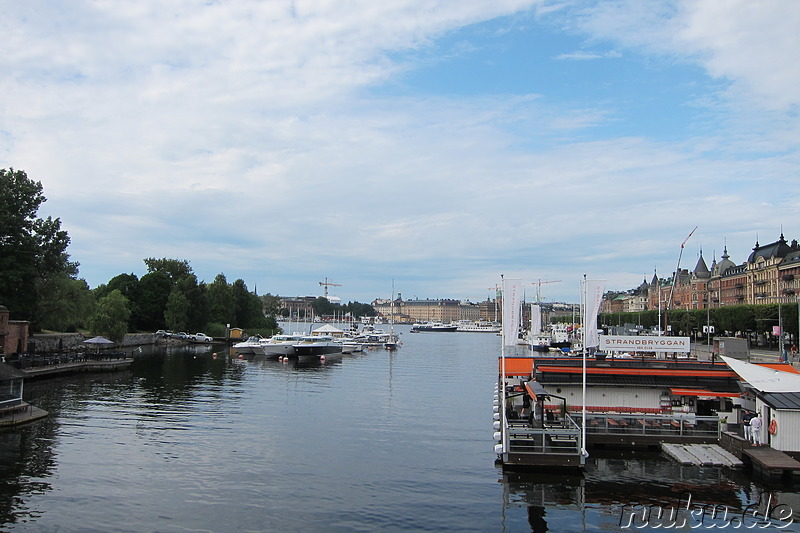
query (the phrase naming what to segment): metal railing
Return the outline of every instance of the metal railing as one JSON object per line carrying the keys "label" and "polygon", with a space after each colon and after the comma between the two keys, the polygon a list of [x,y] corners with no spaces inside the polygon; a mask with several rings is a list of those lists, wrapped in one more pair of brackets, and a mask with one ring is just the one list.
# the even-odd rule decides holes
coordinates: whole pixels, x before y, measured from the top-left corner
{"label": "metal railing", "polygon": [[639,414],[627,413],[623,414],[609,413],[591,413],[586,416],[587,434],[594,433],[625,435],[631,436],[638,435],[658,437],[670,436],[719,437],[722,425],[718,416],[698,416],[683,413],[665,414]]}
{"label": "metal railing", "polygon": [[560,454],[567,455],[582,454],[581,435],[581,428],[569,415],[557,422],[549,423],[545,421],[540,427],[532,426],[525,420],[509,420],[506,427],[506,431],[508,446],[508,452],[517,454],[522,453],[556,455]]}

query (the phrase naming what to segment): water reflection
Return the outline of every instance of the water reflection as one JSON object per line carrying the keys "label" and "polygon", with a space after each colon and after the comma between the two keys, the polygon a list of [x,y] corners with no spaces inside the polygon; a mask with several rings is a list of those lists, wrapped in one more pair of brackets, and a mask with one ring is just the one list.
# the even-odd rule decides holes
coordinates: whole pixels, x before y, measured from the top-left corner
{"label": "water reflection", "polygon": [[[797,523],[800,518],[800,497],[794,487],[772,487],[758,483],[740,471],[716,467],[708,468],[678,465],[656,454],[615,452],[604,457],[602,453],[598,456],[591,457],[583,474],[572,475],[502,472],[504,531],[519,531],[523,518],[527,523],[525,529],[535,533],[547,531],[586,531],[588,522],[589,529],[630,530],[731,528],[746,529],[772,528],[785,531],[799,531]],[[581,520],[568,526],[563,523],[564,515],[580,516]]]}

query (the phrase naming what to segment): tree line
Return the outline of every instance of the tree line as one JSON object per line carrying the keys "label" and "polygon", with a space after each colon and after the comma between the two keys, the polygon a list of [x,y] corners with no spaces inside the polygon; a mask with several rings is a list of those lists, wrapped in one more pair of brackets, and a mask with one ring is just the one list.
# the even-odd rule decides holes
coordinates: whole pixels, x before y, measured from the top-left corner
{"label": "tree line", "polygon": [[[716,336],[734,336],[763,335],[770,338],[774,327],[782,324],[784,333],[784,343],[792,339],[796,344],[798,337],[798,303],[784,304],[738,305],[707,309],[675,309],[661,312],[661,327],[671,326],[671,334],[706,338],[703,328],[708,325],[712,326]],[[657,310],[622,313],[602,313],[599,318],[599,323],[604,326],[614,326],[628,324],[640,325],[646,329],[658,328],[659,314]]]}
{"label": "tree line", "polygon": [[[46,200],[41,182],[31,180],[23,170],[0,169],[0,304],[8,308],[13,319],[30,320],[33,331],[48,330],[70,332],[87,329],[93,334],[106,336],[118,342],[126,332],[167,330],[192,332],[202,331],[213,336],[223,336],[227,325],[268,334],[278,329],[276,318],[281,312],[280,298],[269,294],[258,296],[249,290],[241,278],[232,283],[220,272],[210,284],[198,279],[186,259],[144,258],[147,273],[141,276],[124,273],[93,289],[78,275],[79,263],[70,260],[67,249],[71,241],[59,218],[37,218],[38,210]],[[347,305],[365,314],[365,310],[356,302]],[[328,300],[317,305],[327,309]]]}

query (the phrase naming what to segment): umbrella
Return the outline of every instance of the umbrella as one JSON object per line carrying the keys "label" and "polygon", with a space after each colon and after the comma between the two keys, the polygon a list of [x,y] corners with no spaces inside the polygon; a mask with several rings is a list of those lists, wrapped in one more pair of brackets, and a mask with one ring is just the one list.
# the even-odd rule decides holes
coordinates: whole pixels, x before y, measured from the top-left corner
{"label": "umbrella", "polygon": [[96,353],[99,354],[101,346],[106,346],[114,343],[114,342],[105,338],[101,336],[97,336],[84,341],[84,344],[90,344],[96,346]]}
{"label": "umbrella", "polygon": [[90,339],[84,341],[84,343],[99,345],[102,345],[113,344],[113,341],[107,339],[101,336],[97,336]]}

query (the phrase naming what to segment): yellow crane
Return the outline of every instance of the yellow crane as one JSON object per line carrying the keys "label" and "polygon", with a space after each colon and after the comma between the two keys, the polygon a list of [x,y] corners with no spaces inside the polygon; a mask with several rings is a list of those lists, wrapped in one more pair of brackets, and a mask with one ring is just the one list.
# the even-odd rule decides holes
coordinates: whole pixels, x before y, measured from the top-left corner
{"label": "yellow crane", "polygon": [[319,282],[319,285],[324,287],[324,296],[327,300],[328,296],[328,287],[331,286],[341,286],[341,284],[333,283],[334,282],[329,282],[327,277],[326,277],[324,282]]}

